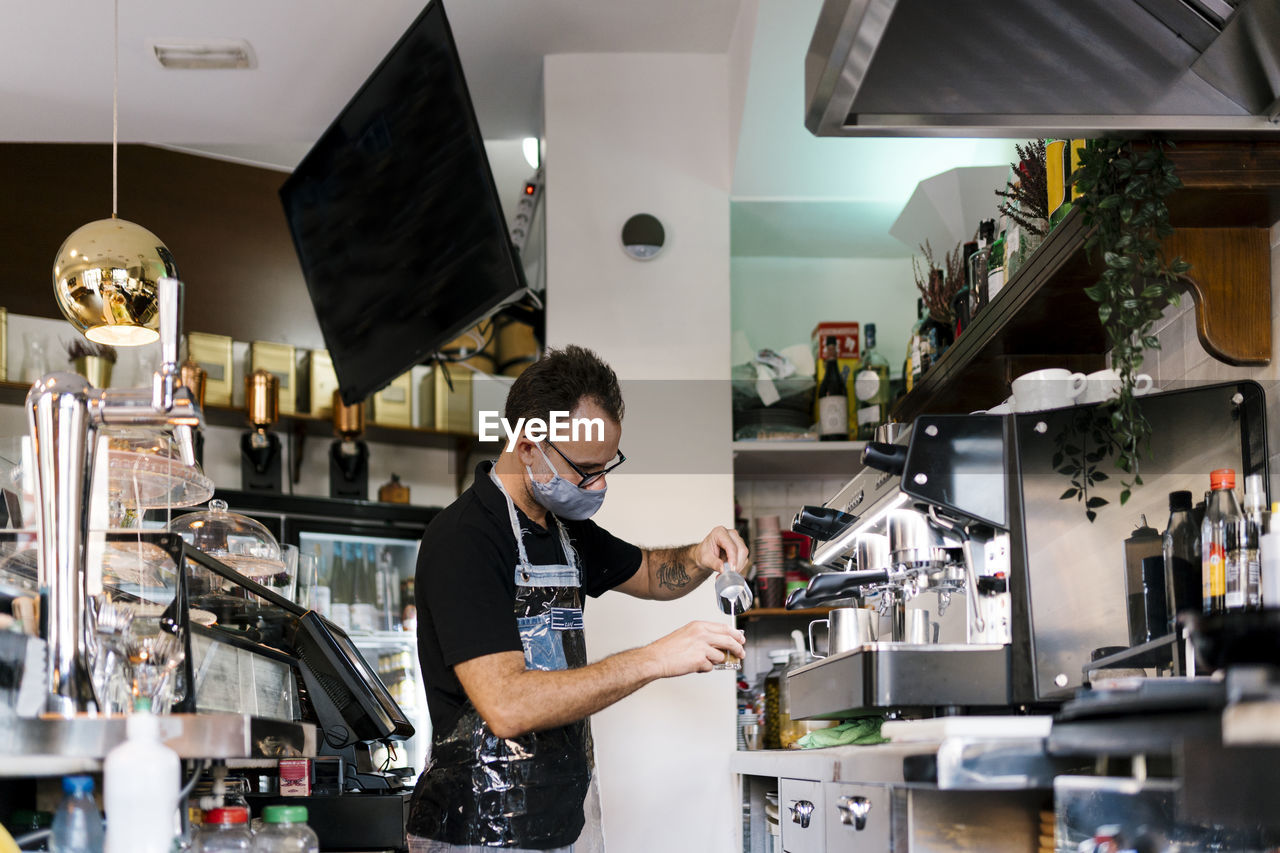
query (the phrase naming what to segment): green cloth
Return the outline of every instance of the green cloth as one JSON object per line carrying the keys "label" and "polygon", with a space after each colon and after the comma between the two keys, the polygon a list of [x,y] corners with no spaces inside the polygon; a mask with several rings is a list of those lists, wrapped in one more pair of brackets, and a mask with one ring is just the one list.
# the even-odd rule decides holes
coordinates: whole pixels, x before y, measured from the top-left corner
{"label": "green cloth", "polygon": [[846,721],[834,727],[812,731],[799,739],[796,746],[803,749],[848,745],[869,745],[887,742],[889,740],[881,736],[880,732],[884,717],[877,715]]}

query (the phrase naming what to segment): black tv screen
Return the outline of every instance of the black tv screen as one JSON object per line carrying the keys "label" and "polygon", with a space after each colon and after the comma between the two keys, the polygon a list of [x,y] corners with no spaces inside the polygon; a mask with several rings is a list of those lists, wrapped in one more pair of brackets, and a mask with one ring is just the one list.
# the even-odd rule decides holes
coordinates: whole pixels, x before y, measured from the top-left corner
{"label": "black tv screen", "polygon": [[431,0],[282,186],[280,195],[311,298],[346,404],[358,403],[525,290],[524,273],[509,236],[452,34],[440,0]]}

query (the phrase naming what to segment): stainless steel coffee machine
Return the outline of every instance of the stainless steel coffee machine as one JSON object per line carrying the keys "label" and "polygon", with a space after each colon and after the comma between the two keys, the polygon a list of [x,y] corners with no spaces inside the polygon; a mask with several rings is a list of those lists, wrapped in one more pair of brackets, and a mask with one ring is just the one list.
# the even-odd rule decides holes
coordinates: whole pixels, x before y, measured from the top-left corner
{"label": "stainless steel coffee machine", "polygon": [[[1129,649],[1123,544],[1143,515],[1162,526],[1171,490],[1205,491],[1210,470],[1234,467],[1239,477],[1267,471],[1265,394],[1254,381],[1189,388],[1142,397],[1141,410],[1153,428],[1150,455],[1142,460],[1142,484],[1123,505],[1119,498],[1124,473],[1116,470],[1104,423],[1110,410],[1099,404],[1001,416],[957,415],[923,416],[891,442],[870,442],[864,453],[864,469],[821,507],[806,507],[797,515],[792,529],[814,537],[814,563],[827,569],[789,599],[788,608],[809,607],[856,595],[879,610],[881,631],[876,640],[823,659],[788,675],[794,718],[840,718],[873,711],[902,710],[927,713],[1049,707],[1069,698],[1095,668],[1095,658]],[[1143,652],[1152,660],[1173,655],[1171,639]],[[937,634],[908,631],[926,620],[912,614],[924,609]]]}

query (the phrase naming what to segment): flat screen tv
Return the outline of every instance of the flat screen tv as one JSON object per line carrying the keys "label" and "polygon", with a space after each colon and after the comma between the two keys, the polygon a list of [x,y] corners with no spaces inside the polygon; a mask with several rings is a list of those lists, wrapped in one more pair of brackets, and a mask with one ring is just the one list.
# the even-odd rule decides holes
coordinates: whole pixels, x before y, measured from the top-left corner
{"label": "flat screen tv", "polygon": [[452,34],[440,0],[431,0],[281,187],[280,196],[314,308],[346,404],[358,403],[504,305],[520,298],[527,289],[522,266],[511,242]]}

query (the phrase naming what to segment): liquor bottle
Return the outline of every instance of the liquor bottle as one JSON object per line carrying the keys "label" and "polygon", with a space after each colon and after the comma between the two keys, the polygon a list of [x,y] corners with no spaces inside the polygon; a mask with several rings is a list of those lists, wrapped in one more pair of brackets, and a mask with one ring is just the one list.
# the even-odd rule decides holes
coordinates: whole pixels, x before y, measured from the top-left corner
{"label": "liquor bottle", "polygon": [[1235,584],[1240,609],[1244,606],[1243,588],[1240,582],[1239,548],[1232,547],[1232,539],[1236,536],[1242,517],[1234,494],[1235,472],[1231,469],[1217,469],[1210,474],[1211,489],[1201,530],[1203,611],[1210,615],[1223,612],[1230,608],[1229,585]]}
{"label": "liquor bottle", "polygon": [[824,357],[824,374],[817,390],[819,421],[818,426],[820,441],[843,441],[849,438],[849,413],[847,388],[837,360],[837,339],[833,335],[826,338]]}
{"label": "liquor bottle", "polygon": [[311,591],[308,606],[322,617],[330,618],[332,599],[332,584],[331,565],[324,559],[321,545],[317,543],[313,546],[316,569],[316,582]]}
{"label": "liquor bottle", "polygon": [[855,378],[854,386],[857,403],[857,436],[859,440],[874,440],[875,429],[887,419],[889,396],[889,367],[887,359],[876,349],[876,324],[870,323],[863,328],[866,345],[861,363],[861,369]]}
{"label": "liquor bottle", "polygon": [[351,574],[344,559],[342,542],[333,542],[330,569],[331,599],[331,621],[340,628],[348,631],[351,627],[351,612],[350,608],[352,596]]}
{"label": "liquor bottle", "polygon": [[370,567],[366,559],[364,546],[357,544],[351,544],[347,555],[348,567],[352,576],[353,595],[351,601],[350,621],[352,630],[361,631],[373,631],[376,595],[370,582]]}
{"label": "liquor bottle", "polygon": [[986,304],[989,298],[988,287],[988,268],[990,257],[990,247],[994,237],[994,220],[989,219],[980,221],[977,249],[969,258],[967,271],[970,284],[970,316],[975,317]]}
{"label": "liquor bottle", "polygon": [[1169,494],[1170,516],[1162,537],[1162,550],[1166,580],[1167,610],[1170,633],[1176,630],[1176,614],[1185,610],[1200,611],[1202,597],[1200,575],[1200,531],[1194,520],[1191,500],[1192,496],[1189,491],[1176,491]]}
{"label": "liquor bottle", "polygon": [[906,391],[910,392],[917,383],[922,372],[922,340],[921,331],[924,321],[924,303],[922,298],[917,300],[917,319],[912,327],[906,352],[903,376]]}
{"label": "liquor bottle", "polygon": [[995,298],[1006,283],[1006,270],[1005,266],[1006,246],[1006,233],[1002,230],[991,245],[988,263],[986,302]]}
{"label": "liquor bottle", "polygon": [[1251,610],[1261,609],[1261,579],[1260,538],[1267,530],[1269,518],[1262,475],[1251,474],[1246,477],[1243,516],[1243,521],[1237,541],[1241,549],[1241,570],[1243,574],[1245,608]]}

